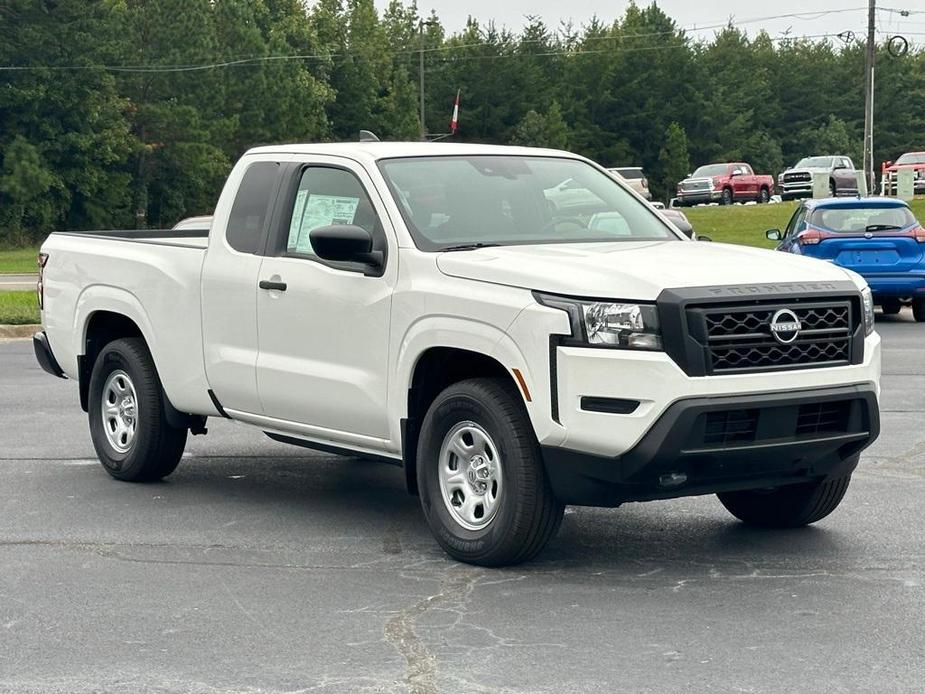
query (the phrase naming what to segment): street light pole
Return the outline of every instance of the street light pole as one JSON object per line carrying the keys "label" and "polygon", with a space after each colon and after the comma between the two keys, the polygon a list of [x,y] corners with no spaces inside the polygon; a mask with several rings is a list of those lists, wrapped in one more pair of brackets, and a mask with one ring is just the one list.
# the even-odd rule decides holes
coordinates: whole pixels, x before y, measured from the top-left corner
{"label": "street light pole", "polygon": [[873,195],[875,183],[875,168],[873,150],[874,84],[876,52],[875,31],[876,0],[869,0],[868,13],[868,22],[867,45],[865,73],[865,113],[864,130],[863,165],[868,187],[868,193]]}
{"label": "street light pole", "polygon": [[420,110],[420,135],[422,141],[426,141],[426,137],[427,131],[425,121],[424,67],[424,22],[423,19],[419,21],[419,36],[420,40],[419,57],[419,88]]}

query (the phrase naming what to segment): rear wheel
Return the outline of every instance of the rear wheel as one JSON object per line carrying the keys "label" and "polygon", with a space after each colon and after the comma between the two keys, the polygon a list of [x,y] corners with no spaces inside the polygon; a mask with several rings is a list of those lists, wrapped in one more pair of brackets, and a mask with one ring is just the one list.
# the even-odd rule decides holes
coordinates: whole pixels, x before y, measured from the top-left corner
{"label": "rear wheel", "polygon": [[185,446],[188,429],[171,427],[167,419],[161,385],[150,353],[144,341],[138,337],[112,341],[104,347],[95,362],[89,385],[89,420],[91,437],[100,462],[110,475],[124,481],[153,481],[167,476],[177,467]]}
{"label": "rear wheel", "polygon": [[518,393],[502,379],[468,379],[448,387],[433,402],[424,420],[418,445],[417,470],[422,507],[431,530],[441,547],[454,559],[473,564],[491,566],[516,564],[533,558],[557,532],[565,509],[554,497],[545,474],[538,444]]}
{"label": "rear wheel", "polygon": [[722,205],[729,205],[733,204],[734,199],[732,190],[729,188],[725,188],[722,192]]}
{"label": "rear wheel", "polygon": [[884,315],[896,315],[900,313],[902,306],[900,300],[885,300],[881,305],[881,309]]}
{"label": "rear wheel", "polygon": [[755,490],[721,493],[717,495],[724,507],[734,516],[747,524],[770,528],[791,528],[804,526],[822,519],[834,511],[845,495],[851,478],[850,474],[843,477],[785,486],[766,490]]}
{"label": "rear wheel", "polygon": [[913,303],[913,313],[914,317],[917,322],[925,322],[925,299],[916,299]]}

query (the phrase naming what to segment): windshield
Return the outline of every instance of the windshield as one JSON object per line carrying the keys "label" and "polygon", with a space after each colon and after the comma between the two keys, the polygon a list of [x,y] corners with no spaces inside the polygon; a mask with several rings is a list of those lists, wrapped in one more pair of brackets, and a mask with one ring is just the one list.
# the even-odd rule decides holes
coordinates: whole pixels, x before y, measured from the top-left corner
{"label": "windshield", "polygon": [[897,159],[896,164],[898,165],[925,164],[925,153],[906,153]]}
{"label": "windshield", "polygon": [[832,168],[833,162],[833,157],[808,157],[800,160],[794,168],[824,168],[828,169]]}
{"label": "windshield", "polygon": [[728,164],[714,164],[712,165],[702,166],[695,170],[692,176],[693,178],[721,176],[726,174],[728,170]]}
{"label": "windshield", "polygon": [[585,162],[566,158],[495,156],[446,156],[389,159],[380,162],[380,168],[401,211],[404,220],[420,249],[434,251],[477,245],[507,245],[680,239],[652,211],[611,177]]}
{"label": "windshield", "polygon": [[869,231],[884,231],[905,229],[916,224],[916,220],[910,209],[904,206],[886,207],[872,207],[822,208],[814,210],[810,221],[814,226],[831,231],[845,233],[863,233]]}

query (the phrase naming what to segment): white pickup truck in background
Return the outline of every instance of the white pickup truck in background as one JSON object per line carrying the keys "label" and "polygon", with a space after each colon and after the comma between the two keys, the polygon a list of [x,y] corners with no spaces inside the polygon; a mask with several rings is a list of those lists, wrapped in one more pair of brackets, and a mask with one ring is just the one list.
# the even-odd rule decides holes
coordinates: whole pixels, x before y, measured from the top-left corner
{"label": "white pickup truck in background", "polygon": [[840,503],[860,453],[879,433],[880,348],[869,291],[861,278],[831,264],[770,251],[690,241],[627,187],[594,163],[560,151],[415,142],[272,146],[251,150],[235,166],[218,201],[209,231],[52,233],[40,249],[43,330],[34,339],[37,359],[49,373],[76,379],[99,459],[111,476],[128,481],[160,480],[178,466],[188,432],[205,433],[207,417],[227,417],[258,428],[277,440],[311,448],[381,458],[403,467],[409,490],[420,495],[425,517],[442,548],[461,561],[496,566],[527,560],[538,553],[558,529],[565,503],[616,507],[625,502],[714,493],[736,518],[761,526],[792,527],[822,519]]}

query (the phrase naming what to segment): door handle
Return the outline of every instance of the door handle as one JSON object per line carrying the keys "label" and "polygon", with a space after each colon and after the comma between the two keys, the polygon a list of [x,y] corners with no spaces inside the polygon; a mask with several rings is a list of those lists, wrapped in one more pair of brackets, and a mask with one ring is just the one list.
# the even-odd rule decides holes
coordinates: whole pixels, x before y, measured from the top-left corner
{"label": "door handle", "polygon": [[288,285],[284,282],[280,282],[267,280],[261,280],[258,285],[260,289],[278,291],[286,291]]}

